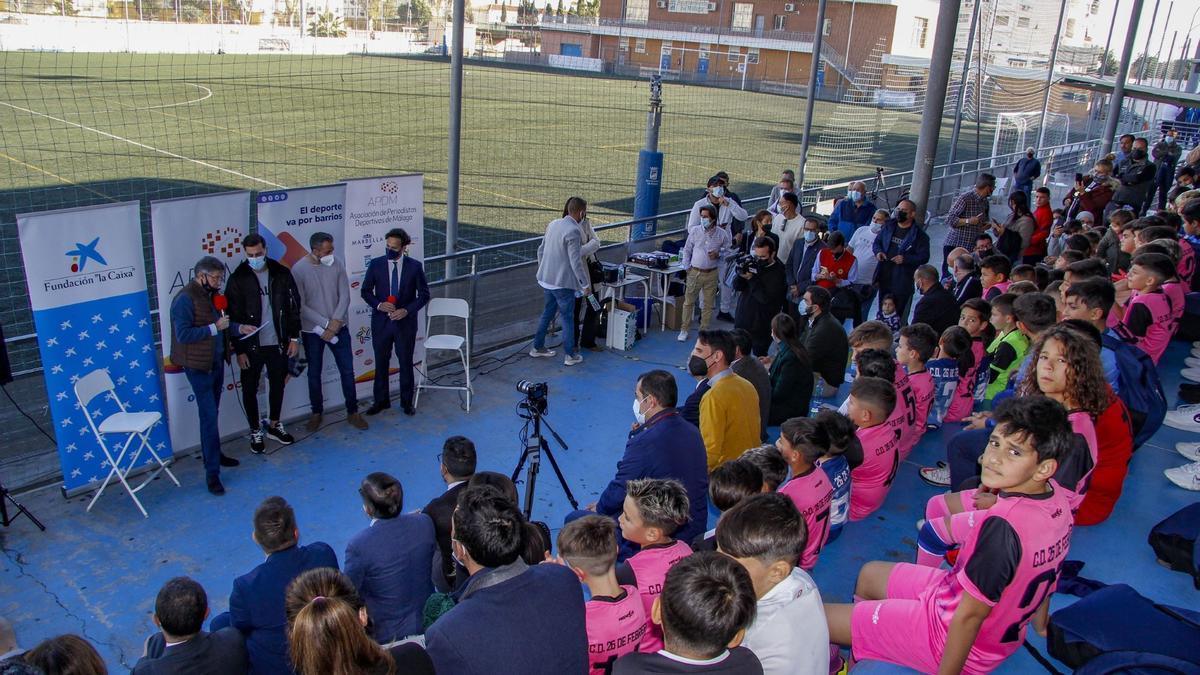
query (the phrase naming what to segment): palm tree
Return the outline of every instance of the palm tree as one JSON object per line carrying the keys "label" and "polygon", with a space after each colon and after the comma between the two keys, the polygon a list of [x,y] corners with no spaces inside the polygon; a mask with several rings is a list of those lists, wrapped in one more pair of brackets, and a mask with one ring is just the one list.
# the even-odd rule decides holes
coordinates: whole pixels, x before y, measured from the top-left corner
{"label": "palm tree", "polygon": [[315,37],[344,37],[347,33],[341,18],[327,10],[317,15],[309,26],[308,35]]}

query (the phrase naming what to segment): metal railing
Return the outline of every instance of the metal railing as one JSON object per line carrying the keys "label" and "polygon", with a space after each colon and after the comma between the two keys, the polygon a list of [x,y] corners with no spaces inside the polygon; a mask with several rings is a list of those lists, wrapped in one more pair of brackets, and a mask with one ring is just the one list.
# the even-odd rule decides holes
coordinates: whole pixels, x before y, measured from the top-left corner
{"label": "metal railing", "polygon": [[815,33],[778,30],[766,27],[761,30],[721,25],[699,25],[682,22],[652,21],[641,22],[624,19],[570,16],[544,16],[541,24],[543,28],[556,27],[569,29],[576,28],[583,29],[600,26],[621,29],[631,29],[652,30],[694,34],[715,38],[713,44],[720,44],[719,38],[724,37],[755,38],[792,41],[807,44],[810,48],[815,38]]}

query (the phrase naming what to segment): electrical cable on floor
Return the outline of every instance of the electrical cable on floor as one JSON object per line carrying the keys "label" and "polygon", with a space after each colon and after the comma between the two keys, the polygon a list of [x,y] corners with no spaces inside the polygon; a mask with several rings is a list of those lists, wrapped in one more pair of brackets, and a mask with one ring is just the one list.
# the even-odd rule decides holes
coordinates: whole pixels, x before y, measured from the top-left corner
{"label": "electrical cable on floor", "polygon": [[44,436],[53,444],[57,447],[57,440],[44,429],[18,404],[4,385],[0,385],[0,390],[3,390],[5,395],[15,408]]}

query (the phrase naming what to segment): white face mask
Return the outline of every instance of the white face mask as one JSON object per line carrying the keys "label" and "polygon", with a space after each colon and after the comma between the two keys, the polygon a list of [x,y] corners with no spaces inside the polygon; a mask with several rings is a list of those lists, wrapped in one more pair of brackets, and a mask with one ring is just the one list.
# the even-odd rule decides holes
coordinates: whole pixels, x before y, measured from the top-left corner
{"label": "white face mask", "polygon": [[808,302],[804,299],[800,299],[797,305],[797,311],[801,316],[805,316],[809,314],[809,307]]}
{"label": "white face mask", "polygon": [[724,194],[724,188],[720,186],[716,186],[712,188],[711,194],[717,198],[721,198]]}
{"label": "white face mask", "polygon": [[264,269],[266,260],[265,256],[251,257],[247,257],[246,260],[251,268],[256,271]]}
{"label": "white face mask", "polygon": [[881,223],[875,222],[873,221],[870,226],[870,232],[877,234],[881,231],[882,225]]}
{"label": "white face mask", "polygon": [[804,238],[806,242],[810,243],[814,242],[817,238],[817,233],[815,232],[806,230],[804,233]]}
{"label": "white face mask", "polygon": [[335,261],[335,257],[333,254],[329,254],[318,259],[321,265],[328,266],[332,266]]}
{"label": "white face mask", "polygon": [[635,397],[632,408],[636,422],[640,425],[645,424],[646,420],[646,416],[644,412],[641,411],[641,403],[643,399],[638,399]]}
{"label": "white face mask", "polygon": [[702,226],[706,229],[711,228],[714,224],[711,218],[702,218],[700,222]]}
{"label": "white face mask", "polygon": [[854,190],[847,191],[847,198],[852,201],[856,202],[862,199],[862,193],[858,191]]}

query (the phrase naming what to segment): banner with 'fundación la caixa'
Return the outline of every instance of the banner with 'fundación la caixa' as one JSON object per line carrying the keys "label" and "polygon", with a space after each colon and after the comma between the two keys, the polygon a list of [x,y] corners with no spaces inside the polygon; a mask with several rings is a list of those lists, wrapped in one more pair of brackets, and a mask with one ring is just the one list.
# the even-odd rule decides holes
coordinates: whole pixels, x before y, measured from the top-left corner
{"label": "banner with 'fundaci\u00f3n la caixa'", "polygon": [[[74,391],[75,381],[97,369],[107,369],[117,395],[131,411],[164,412],[147,290],[138,202],[125,203],[17,215],[19,236],[50,407],[66,491],[73,492],[104,479],[110,468]],[[150,431],[151,443],[161,457],[171,457],[172,451],[166,425],[160,423]],[[96,423],[120,408],[107,396],[98,396],[86,406]],[[155,462],[150,453],[143,453],[138,460],[147,464]]]}

